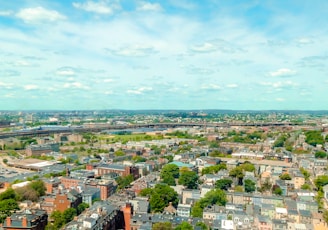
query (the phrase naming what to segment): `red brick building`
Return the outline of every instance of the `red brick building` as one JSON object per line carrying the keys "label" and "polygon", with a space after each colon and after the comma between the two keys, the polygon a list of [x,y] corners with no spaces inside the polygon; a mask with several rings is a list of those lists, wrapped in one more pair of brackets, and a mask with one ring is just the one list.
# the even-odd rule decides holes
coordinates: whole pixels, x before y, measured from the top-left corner
{"label": "red brick building", "polygon": [[[134,179],[137,179],[139,176],[139,172],[137,167],[132,166],[128,166],[116,164],[102,164],[98,166],[97,167],[97,175],[100,176],[111,173],[116,173],[120,176],[124,176],[133,175]],[[88,170],[92,170],[93,168],[93,167],[89,165],[87,168]]]}
{"label": "red brick building", "polygon": [[48,222],[48,216],[46,211],[42,210],[25,210],[24,212],[20,213],[15,213],[8,217],[6,219],[2,227],[3,227],[4,230],[22,230],[20,229],[29,230],[44,230]]}

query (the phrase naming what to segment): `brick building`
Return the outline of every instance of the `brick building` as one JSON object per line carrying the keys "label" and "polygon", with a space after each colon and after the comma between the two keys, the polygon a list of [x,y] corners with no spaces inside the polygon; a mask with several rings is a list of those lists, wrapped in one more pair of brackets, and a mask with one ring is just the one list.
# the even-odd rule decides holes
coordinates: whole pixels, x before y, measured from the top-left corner
{"label": "brick building", "polygon": [[44,230],[48,222],[48,216],[46,211],[42,210],[25,210],[24,212],[18,213],[18,212],[11,215],[11,216],[7,217],[4,223],[2,228],[5,230],[18,230],[22,229],[27,230]]}
{"label": "brick building", "polygon": [[101,180],[93,179],[83,180],[70,177],[62,177],[61,179],[61,183],[64,187],[66,189],[76,188],[81,187],[82,191],[84,186],[85,187],[90,187],[99,188],[100,190],[100,198],[101,200],[105,200],[115,192],[117,185],[115,181],[114,180],[110,180],[100,179]]}
{"label": "brick building", "polygon": [[46,154],[52,152],[59,152],[59,144],[57,143],[47,143],[49,144],[39,145],[30,145],[26,147],[26,151],[25,151],[27,156],[40,156],[44,154]]}
{"label": "brick building", "polygon": [[82,201],[82,197],[80,193],[79,193],[75,190],[70,190],[69,192],[65,192],[61,191],[55,195],[51,195],[44,197],[42,202],[40,204],[40,208],[50,214],[54,211],[60,211],[62,212],[69,208],[77,208],[80,203],[81,205]]}
{"label": "brick building", "polygon": [[[117,164],[101,164],[96,167],[98,177],[99,176],[100,176],[111,173],[116,173],[120,176],[124,176],[133,175],[134,179],[137,179],[139,176],[139,171],[137,167],[133,166],[129,166]],[[94,167],[90,165],[88,165],[87,168],[87,170],[93,170]]]}

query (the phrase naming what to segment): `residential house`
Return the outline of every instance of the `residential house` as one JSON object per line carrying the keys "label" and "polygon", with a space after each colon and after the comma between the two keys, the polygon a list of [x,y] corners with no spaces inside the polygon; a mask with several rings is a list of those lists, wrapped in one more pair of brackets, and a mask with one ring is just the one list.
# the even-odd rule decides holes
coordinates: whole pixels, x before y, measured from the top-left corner
{"label": "residential house", "polygon": [[276,219],[272,219],[272,230],[287,230],[288,228],[287,221],[285,220]]}
{"label": "residential house", "polygon": [[191,213],[191,205],[189,204],[183,204],[179,203],[177,209],[177,215],[183,217],[189,218]]}
{"label": "residential house", "polygon": [[301,223],[307,224],[311,224],[312,222],[312,213],[308,210],[299,210],[300,222]]}
{"label": "residential house", "polygon": [[96,187],[88,187],[86,186],[82,188],[82,193],[81,191],[82,198],[82,202],[85,203],[89,204],[90,207],[95,199],[96,200],[100,199],[100,189]]}
{"label": "residential house", "polygon": [[65,230],[88,229],[96,230],[97,229],[112,230],[121,229],[125,229],[126,223],[123,217],[123,212],[116,207],[112,205],[109,201],[97,201],[87,210],[77,217],[63,228]]}
{"label": "residential house", "polygon": [[272,222],[271,218],[270,218],[267,216],[257,215],[254,220],[254,225],[259,227],[256,229],[261,230],[272,230]]}

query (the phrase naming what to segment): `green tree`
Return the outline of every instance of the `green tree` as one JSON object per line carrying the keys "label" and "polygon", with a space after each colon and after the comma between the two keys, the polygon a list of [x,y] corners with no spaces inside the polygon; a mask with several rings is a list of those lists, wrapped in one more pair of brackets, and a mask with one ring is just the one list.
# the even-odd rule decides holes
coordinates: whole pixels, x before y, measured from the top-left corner
{"label": "green tree", "polygon": [[179,176],[179,167],[177,165],[173,164],[168,164],[164,166],[161,171],[161,178],[164,175],[169,174],[173,176],[174,178],[178,178]]}
{"label": "green tree", "polygon": [[152,193],[153,190],[150,188],[144,188],[146,189],[142,189],[139,194],[140,196],[147,197],[147,196],[150,197]]}
{"label": "green tree", "polygon": [[89,204],[82,202],[84,203],[79,204],[77,208],[77,215],[81,214],[85,209],[89,208]]}
{"label": "green tree", "polygon": [[288,173],[283,173],[285,174],[282,174],[278,177],[282,180],[291,180],[292,178],[291,177]]}
{"label": "green tree", "polygon": [[175,186],[176,184],[175,178],[174,178],[172,174],[164,174],[160,177],[162,178],[162,182],[170,186]]}
{"label": "green tree", "polygon": [[44,182],[41,180],[38,180],[34,181],[29,184],[28,185],[29,188],[33,189],[37,193],[39,197],[45,195],[46,188]]}
{"label": "green tree", "polygon": [[179,176],[179,167],[177,165],[173,164],[168,164],[164,166],[161,171],[160,176],[163,182],[164,183],[165,183],[172,186],[176,185],[175,178],[178,178]]}
{"label": "green tree", "polygon": [[245,171],[249,172],[253,172],[255,171],[255,167],[254,164],[247,162],[244,163],[239,166]]}
{"label": "green tree", "polygon": [[178,195],[171,187],[166,184],[157,184],[153,189],[149,202],[150,203],[151,211],[156,212],[162,212],[167,205],[168,207],[169,202],[172,202],[172,205],[176,206],[178,203]]}
{"label": "green tree", "polygon": [[243,168],[240,166],[238,166],[230,170],[229,175],[230,176],[238,179],[238,184],[240,185],[242,184],[242,180],[244,176]]}
{"label": "green tree", "polygon": [[214,204],[218,205],[223,206],[226,204],[227,200],[226,195],[224,191],[220,189],[213,189],[206,193],[205,196],[198,201],[197,201],[193,207],[191,212],[193,217],[202,217],[204,207],[208,206],[209,205],[214,205]]}
{"label": "green tree", "polygon": [[114,155],[117,157],[121,156],[125,156],[125,154],[122,150],[118,150],[114,152]]}
{"label": "green tree", "polygon": [[16,195],[15,191],[11,188],[6,189],[5,191],[0,194],[0,201],[8,199],[16,199]]}
{"label": "green tree", "polygon": [[301,189],[306,190],[311,190],[311,186],[308,184],[306,183],[302,185],[301,188]]}
{"label": "green tree", "polygon": [[249,179],[247,179],[244,181],[244,185],[245,191],[246,192],[250,193],[255,191],[256,188],[255,183],[255,182]]}
{"label": "green tree", "polygon": [[208,230],[208,229],[207,225],[202,222],[198,222],[196,225],[196,226],[201,228],[203,230]]}
{"label": "green tree", "polygon": [[[323,214],[323,218],[327,225],[328,223],[328,210],[324,210]],[[327,136],[326,135],[326,137],[327,137]]]}
{"label": "green tree", "polygon": [[53,225],[54,229],[59,229],[64,225],[64,221],[62,213],[59,211],[54,211],[53,213],[52,211],[51,217],[53,220]]}
{"label": "green tree", "polygon": [[302,167],[300,169],[301,172],[304,176],[306,180],[308,180],[311,174],[305,169]]}
{"label": "green tree", "polygon": [[223,190],[228,190],[231,186],[233,182],[231,179],[219,179],[221,180],[217,180],[215,184],[215,188]]}
{"label": "green tree", "polygon": [[17,200],[11,199],[7,199],[0,201],[0,223],[2,223],[6,218],[6,217],[11,215],[13,211],[18,210],[19,210],[19,207],[16,201]]}
{"label": "green tree", "polygon": [[315,154],[315,158],[327,158],[327,153],[323,151],[317,151]]}
{"label": "green tree", "polygon": [[193,226],[187,222],[185,221],[184,221],[176,227],[175,230],[193,230]]}
{"label": "green tree", "polygon": [[122,189],[131,184],[134,180],[133,176],[131,175],[127,175],[129,176],[122,176],[117,178],[116,181],[118,185],[118,189]]}
{"label": "green tree", "polygon": [[152,227],[152,230],[172,230],[172,226],[171,222],[157,222],[159,223],[154,223]]}
{"label": "green tree", "polygon": [[67,223],[73,220],[74,216],[78,215],[77,214],[77,212],[75,208],[69,208],[65,210],[62,215],[64,222]]}
{"label": "green tree", "polygon": [[140,156],[136,156],[132,157],[132,159],[135,163],[144,162],[147,160],[147,159]]}
{"label": "green tree", "polygon": [[314,181],[315,184],[318,189],[320,189],[324,186],[328,184],[328,175],[320,175],[322,176],[318,176]]}
{"label": "green tree", "polygon": [[196,189],[198,186],[198,180],[199,178],[196,172],[192,171],[184,171],[183,173],[182,171],[178,181],[180,185],[184,185],[185,186],[189,189]]}
{"label": "green tree", "polygon": [[227,168],[226,164],[222,163],[220,163],[220,164],[207,167],[203,168],[202,171],[202,175],[207,174],[213,174],[218,172],[219,171],[227,169]]}
{"label": "green tree", "polygon": [[28,186],[26,186],[18,188],[15,190],[17,195],[17,199],[21,201],[25,200],[29,200],[34,202],[38,201],[39,197],[38,193],[35,190]]}
{"label": "green tree", "polygon": [[240,185],[234,187],[234,192],[244,192],[244,187]]}
{"label": "green tree", "polygon": [[307,142],[305,143],[311,144],[309,145],[316,146],[318,144],[324,144],[324,139],[322,135],[321,136],[321,131],[317,130],[311,130],[313,131],[308,131],[305,133],[306,137],[305,141]]}
{"label": "green tree", "polygon": [[283,191],[282,190],[278,185],[274,185],[272,188],[272,193],[276,195],[282,195]]}

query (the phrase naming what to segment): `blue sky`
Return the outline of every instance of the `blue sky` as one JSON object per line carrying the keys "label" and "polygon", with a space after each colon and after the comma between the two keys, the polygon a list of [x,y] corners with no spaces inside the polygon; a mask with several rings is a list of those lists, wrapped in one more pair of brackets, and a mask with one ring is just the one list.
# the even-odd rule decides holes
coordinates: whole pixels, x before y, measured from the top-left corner
{"label": "blue sky", "polygon": [[0,0],[0,110],[53,109],[239,109],[265,110],[272,109],[328,110],[328,1],[324,0],[238,0],[204,0],[200,1],[174,0],[157,1],[115,0],[20,0],[12,1]]}

